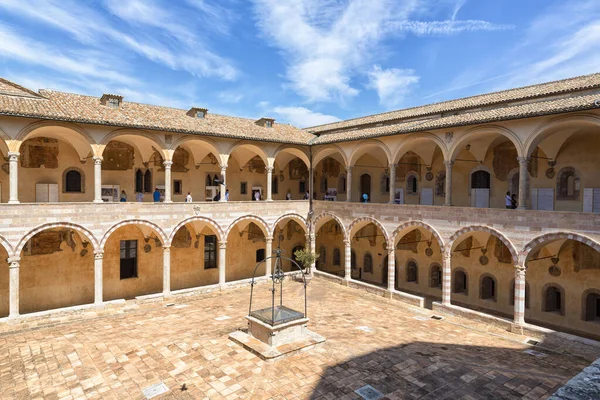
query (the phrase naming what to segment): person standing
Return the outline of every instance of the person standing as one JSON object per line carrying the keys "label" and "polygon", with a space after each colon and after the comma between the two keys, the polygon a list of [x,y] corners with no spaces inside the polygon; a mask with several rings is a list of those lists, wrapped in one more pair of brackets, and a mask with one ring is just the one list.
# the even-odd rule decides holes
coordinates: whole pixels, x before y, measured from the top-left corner
{"label": "person standing", "polygon": [[507,191],[505,197],[505,205],[506,209],[512,209],[513,207],[513,203],[511,195],[509,191]]}
{"label": "person standing", "polygon": [[228,202],[229,200],[229,189],[226,189],[225,196],[225,201]]}
{"label": "person standing", "polygon": [[304,194],[303,200],[309,200],[310,196],[309,191],[306,191],[305,196]]}
{"label": "person standing", "polygon": [[143,194],[141,191],[138,191],[136,194],[136,202],[143,202],[144,195]]}
{"label": "person standing", "polygon": [[369,197],[367,193],[363,193],[362,198],[364,203],[367,203],[369,201]]}
{"label": "person standing", "polygon": [[261,198],[260,191],[256,190],[258,191],[255,191],[254,197],[255,201],[260,201]]}
{"label": "person standing", "polygon": [[160,199],[161,195],[159,190],[158,187],[156,187],[154,192],[153,193],[153,199],[155,203],[161,202],[160,201]]}
{"label": "person standing", "polygon": [[220,191],[217,191],[217,193],[215,197],[214,196],[213,201],[220,201],[221,195]]}
{"label": "person standing", "polygon": [[516,194],[512,194],[511,199],[511,203],[512,209],[517,209],[518,202]]}
{"label": "person standing", "polygon": [[126,202],[127,200],[127,195],[125,191],[123,189],[121,192],[120,198],[120,202]]}
{"label": "person standing", "polygon": [[286,195],[286,200],[292,200],[292,197],[291,192],[289,189]]}
{"label": "person standing", "polygon": [[192,201],[192,197],[190,192],[188,192],[186,198],[186,200],[184,200],[188,203],[191,203]]}

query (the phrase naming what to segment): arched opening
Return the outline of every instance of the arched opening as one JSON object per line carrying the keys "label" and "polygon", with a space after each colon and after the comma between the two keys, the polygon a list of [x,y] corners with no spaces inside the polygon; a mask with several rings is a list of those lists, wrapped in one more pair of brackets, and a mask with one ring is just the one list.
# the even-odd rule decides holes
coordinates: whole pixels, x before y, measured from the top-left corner
{"label": "arched opening", "polygon": [[198,219],[181,226],[174,234],[171,240],[171,263],[170,267],[171,279],[171,290],[185,289],[215,284],[219,283],[219,235],[211,223]]}
{"label": "arched opening", "polygon": [[[203,140],[196,137],[184,137],[173,145],[174,150],[173,157],[173,164],[171,168],[171,173],[173,181],[173,202],[185,201],[188,191],[194,202],[201,201],[213,201],[222,188],[220,184],[221,165],[220,151],[215,144],[207,140]],[[216,176],[218,183],[213,180]],[[176,181],[179,191],[175,186]]]}
{"label": "arched opening", "polygon": [[413,283],[418,284],[418,266],[416,262],[417,261],[411,260],[406,264],[406,281],[410,283],[412,282]]}
{"label": "arched opening", "polygon": [[19,284],[19,312],[23,314],[92,303],[94,302],[94,246],[90,239],[79,231],[71,228],[58,226],[54,228],[46,229],[32,236],[25,244],[20,253]]}
{"label": "arched opening", "polygon": [[[389,151],[384,144],[370,141],[366,141],[359,144],[351,156],[350,164],[353,168],[353,183],[350,188],[358,188],[358,197],[361,202],[364,201],[364,195],[368,196],[368,202],[377,203],[385,203],[389,202],[389,178],[389,165],[390,161]],[[380,180],[383,176],[383,186]]]}
{"label": "arched opening", "polygon": [[[273,248],[281,246],[282,252],[282,256],[296,261],[295,251],[306,248],[306,227],[303,222],[290,217],[287,217],[280,220],[276,225],[273,237],[274,237]],[[296,271],[298,269],[289,261],[284,260],[282,269],[286,272]],[[325,262],[327,255],[323,254],[323,262],[320,257],[316,263]],[[300,264],[301,269],[305,267]]]}
{"label": "arched opening", "polygon": [[321,256],[317,264],[317,270],[329,273],[337,276],[344,277],[345,273],[345,263],[341,262],[342,256],[341,254],[344,248],[345,233],[338,220],[330,217],[320,217],[315,223],[316,239],[315,237],[317,253],[323,256],[322,251],[325,250],[325,253],[329,253],[333,255],[333,259],[331,263],[321,263]]}
{"label": "arched opening", "polygon": [[442,268],[439,264],[435,263],[430,265],[430,278],[429,283],[430,281],[429,287],[432,288],[440,290],[442,289],[443,279],[442,281],[443,273]]}
{"label": "arched opening", "polygon": [[[314,198],[321,200],[327,200],[334,201],[345,200],[345,196],[341,197],[342,193],[346,195],[345,166],[345,161],[341,153],[331,150],[319,153],[321,157],[315,158],[317,162],[314,166],[314,177],[315,181],[314,190]],[[306,190],[308,190],[308,170],[305,178],[301,178],[300,183],[305,182]]]}
{"label": "arched opening", "polygon": [[478,208],[489,208],[490,204],[490,187],[491,177],[490,173],[484,170],[477,170],[471,173],[471,206]]}
{"label": "arched opening", "polygon": [[[273,200],[300,200],[304,197],[305,193],[308,188],[309,170],[308,172],[309,161],[308,157],[303,150],[293,147],[284,147],[277,152],[274,160],[273,181],[272,186]],[[301,188],[300,185],[301,180],[305,187]]]}
{"label": "arched opening", "polygon": [[364,202],[370,202],[372,201],[371,192],[371,177],[369,174],[365,173],[360,176],[360,189],[361,201]]}
{"label": "arched opening", "polygon": [[600,291],[594,291],[590,292],[588,291],[582,296],[584,305],[582,316],[584,321],[600,323]]}
{"label": "arched opening", "polygon": [[467,275],[465,271],[461,269],[457,269],[454,271],[453,282],[453,293],[467,295],[468,293],[468,280]]}
{"label": "arched opening", "polygon": [[[257,263],[263,260],[268,256],[266,253],[266,241],[267,229],[265,225],[258,220],[252,219],[242,219],[229,229],[227,238],[226,271],[226,281],[230,282],[239,280],[252,278],[253,273]],[[263,262],[256,272],[256,276],[263,276],[266,272],[266,266]],[[278,241],[278,237],[274,237],[273,250],[277,247]],[[290,254],[288,249],[286,257]]]}
{"label": "arched opening", "polygon": [[230,200],[235,201],[245,201],[266,200],[267,196],[267,174],[266,170],[267,164],[267,156],[261,148],[255,145],[249,144],[242,144],[234,147],[229,156],[227,168],[227,185],[230,195]]}
{"label": "arched opening", "polygon": [[556,313],[563,315],[564,313],[564,294],[563,289],[557,286],[549,285],[544,289],[543,308],[543,312]]}
{"label": "arched opening", "polygon": [[64,191],[67,193],[80,193],[85,190],[85,186],[84,175],[82,171],[76,168],[68,168],[64,174]]}
{"label": "arched opening", "polygon": [[480,298],[484,300],[496,301],[496,279],[492,276],[482,276],[480,286]]}
{"label": "arched opening", "polygon": [[359,261],[358,268],[353,273],[353,278],[361,281],[380,286],[384,286],[387,278],[387,264],[384,263],[384,259],[387,253],[386,248],[386,235],[379,224],[367,220],[353,224],[351,232],[351,247],[356,253],[357,260]]}

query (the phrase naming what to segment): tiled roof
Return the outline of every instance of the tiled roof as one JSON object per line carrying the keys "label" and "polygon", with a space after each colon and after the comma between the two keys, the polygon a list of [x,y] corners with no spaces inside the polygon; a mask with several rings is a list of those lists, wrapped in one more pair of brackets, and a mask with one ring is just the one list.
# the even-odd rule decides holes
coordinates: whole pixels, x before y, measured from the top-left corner
{"label": "tiled roof", "polygon": [[442,118],[414,121],[402,122],[395,124],[344,131],[321,135],[318,139],[314,140],[312,144],[323,144],[344,141],[355,140],[400,134],[461,126],[532,117],[599,108],[596,104],[600,98],[599,94],[589,94],[580,96],[563,98],[545,101],[541,101],[479,111],[467,112]]}
{"label": "tiled roof", "polygon": [[600,73],[588,75],[512,89],[453,100],[405,109],[367,116],[313,127],[305,128],[310,133],[323,133],[336,130],[347,129],[364,125],[381,123],[410,118],[416,118],[453,111],[464,110],[471,108],[481,107],[515,101],[524,100],[582,90],[600,88]]}
{"label": "tiled roof", "polygon": [[[233,138],[289,143],[305,144],[314,137],[312,134],[287,124],[274,124],[272,128],[261,127],[251,119],[224,116],[210,113],[204,118],[194,118],[186,115],[187,110],[123,101],[118,109],[102,105],[99,97],[95,97],[49,90],[40,90],[40,95],[5,80],[0,80],[0,115],[17,116],[84,123],[110,125],[118,127],[127,127]],[[26,97],[23,93],[30,93]]]}

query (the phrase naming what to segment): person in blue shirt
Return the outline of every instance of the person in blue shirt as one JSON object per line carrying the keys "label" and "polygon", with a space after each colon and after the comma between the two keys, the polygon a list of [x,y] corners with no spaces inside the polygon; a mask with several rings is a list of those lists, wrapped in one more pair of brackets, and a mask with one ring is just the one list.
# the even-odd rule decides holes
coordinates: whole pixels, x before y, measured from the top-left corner
{"label": "person in blue shirt", "polygon": [[160,196],[161,198],[160,192],[158,188],[155,188],[155,191],[153,193],[153,198],[154,202],[160,202]]}
{"label": "person in blue shirt", "polygon": [[369,199],[369,197],[367,193],[364,193],[362,196],[364,204],[365,203],[367,203]]}

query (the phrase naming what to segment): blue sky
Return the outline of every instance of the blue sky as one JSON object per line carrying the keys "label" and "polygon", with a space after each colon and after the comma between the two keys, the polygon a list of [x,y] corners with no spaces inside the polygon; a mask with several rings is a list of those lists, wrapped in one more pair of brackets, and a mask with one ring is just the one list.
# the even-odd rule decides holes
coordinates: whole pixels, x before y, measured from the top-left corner
{"label": "blue sky", "polygon": [[208,107],[210,112],[253,118],[270,117],[302,127],[391,110],[600,71],[600,1],[592,0],[284,0],[30,0],[0,0],[0,75],[32,89],[48,88],[99,96],[103,93],[122,94],[126,100],[188,109],[192,106]]}

